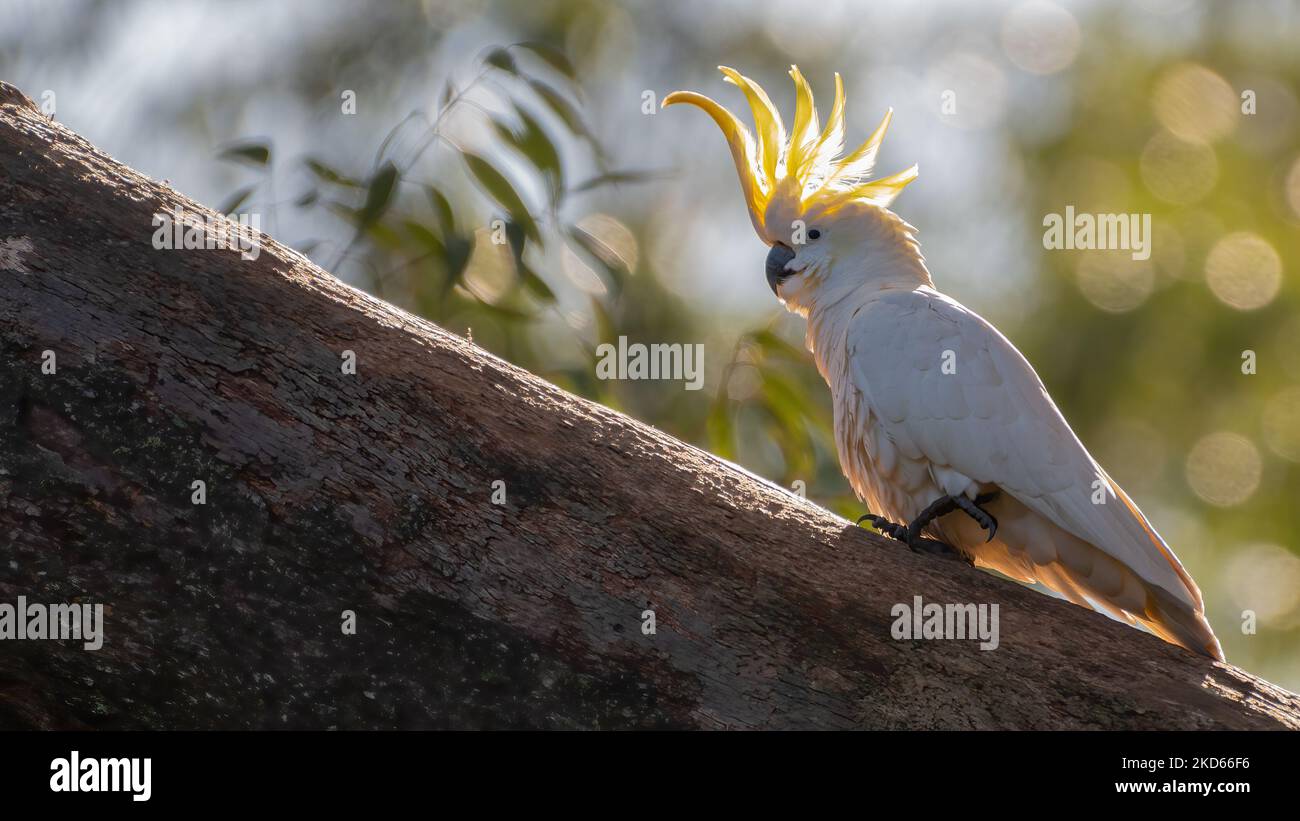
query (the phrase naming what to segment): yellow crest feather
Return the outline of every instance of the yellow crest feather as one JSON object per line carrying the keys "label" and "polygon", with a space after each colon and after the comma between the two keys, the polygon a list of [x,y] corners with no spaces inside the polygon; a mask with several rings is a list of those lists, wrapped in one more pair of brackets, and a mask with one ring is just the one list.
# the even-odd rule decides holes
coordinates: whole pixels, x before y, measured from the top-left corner
{"label": "yellow crest feather", "polygon": [[739,87],[748,101],[755,124],[756,139],[742,121],[724,107],[704,95],[686,91],[673,92],[664,99],[663,106],[685,103],[697,106],[710,115],[723,132],[732,153],[751,218],[759,235],[770,241],[789,230],[789,226],[777,226],[772,238],[765,228],[765,217],[774,200],[781,200],[781,213],[830,213],[851,202],[859,201],[887,207],[918,174],[917,166],[878,180],[867,180],[893,115],[890,108],[877,128],[863,144],[844,158],[845,110],[843,83],[838,72],[835,76],[835,97],[825,129],[819,132],[819,121],[811,88],[796,66],[790,69],[796,92],[795,116],[788,138],[782,118],[766,93],[755,81],[726,66],[719,68],[727,81]]}

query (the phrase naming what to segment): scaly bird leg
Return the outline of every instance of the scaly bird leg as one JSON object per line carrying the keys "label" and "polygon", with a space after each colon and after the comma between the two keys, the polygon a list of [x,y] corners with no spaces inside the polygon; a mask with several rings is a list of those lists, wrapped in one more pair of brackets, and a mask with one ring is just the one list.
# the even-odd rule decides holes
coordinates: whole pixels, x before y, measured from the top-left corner
{"label": "scaly bird leg", "polygon": [[956,509],[957,505],[953,496],[944,495],[927,506],[906,528],[907,534],[907,542],[920,537],[923,531],[931,522]]}
{"label": "scaly bird leg", "polygon": [[961,554],[953,547],[941,541],[927,538],[920,535],[921,530],[936,517],[952,511],[955,507],[947,496],[932,504],[915,520],[909,525],[903,525],[892,522],[881,516],[868,513],[858,519],[859,526],[863,521],[870,521],[875,528],[886,535],[905,544],[914,552],[922,552],[952,558],[961,558]]}
{"label": "scaly bird leg", "polygon": [[960,551],[944,542],[923,537],[922,532],[933,521],[956,510],[961,510],[971,516],[985,529],[989,531],[988,539],[992,540],[997,528],[997,520],[979,506],[992,501],[998,496],[998,491],[979,495],[973,501],[963,495],[954,497],[949,495],[942,496],[924,509],[912,522],[905,526],[891,522],[881,516],[868,513],[858,519],[859,526],[863,521],[870,521],[875,528],[889,536],[908,545],[915,552],[961,555]]}

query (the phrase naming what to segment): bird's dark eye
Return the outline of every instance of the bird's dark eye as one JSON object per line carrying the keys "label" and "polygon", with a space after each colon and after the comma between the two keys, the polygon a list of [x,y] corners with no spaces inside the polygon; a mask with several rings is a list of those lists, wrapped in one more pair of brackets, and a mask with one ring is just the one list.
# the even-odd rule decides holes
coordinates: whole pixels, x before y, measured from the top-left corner
{"label": "bird's dark eye", "polygon": [[814,240],[819,239],[822,233],[817,229],[811,229],[808,233],[808,238]]}

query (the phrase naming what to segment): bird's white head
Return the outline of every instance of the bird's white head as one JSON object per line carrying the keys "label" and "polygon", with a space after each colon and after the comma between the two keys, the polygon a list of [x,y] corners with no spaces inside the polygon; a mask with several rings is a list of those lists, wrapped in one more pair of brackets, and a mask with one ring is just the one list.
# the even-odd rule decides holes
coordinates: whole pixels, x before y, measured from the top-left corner
{"label": "bird's white head", "polygon": [[757,139],[730,110],[696,92],[678,91],[666,96],[663,106],[685,103],[700,107],[718,124],[729,144],[751,219],[760,238],[770,247],[766,268],[767,283],[789,309],[805,316],[818,305],[830,304],[867,283],[877,286],[931,284],[910,226],[886,208],[918,174],[916,165],[891,176],[869,181],[882,140],[893,116],[891,108],[871,136],[856,150],[843,156],[845,133],[845,100],[841,75],[835,74],[835,98],[828,121],[822,130],[809,84],[794,65],[790,71],[796,90],[795,120],[788,136],[782,119],[765,91],[757,83],[728,67],[719,67],[726,79],[744,92],[754,116]]}

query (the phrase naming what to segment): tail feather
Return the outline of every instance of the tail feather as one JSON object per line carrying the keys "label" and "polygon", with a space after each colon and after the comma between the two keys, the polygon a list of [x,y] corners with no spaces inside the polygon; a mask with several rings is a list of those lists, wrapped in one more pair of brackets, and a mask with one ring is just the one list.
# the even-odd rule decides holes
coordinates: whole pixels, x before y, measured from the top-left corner
{"label": "tail feather", "polygon": [[1220,661],[1225,660],[1221,646],[1200,609],[1192,609],[1160,588],[1152,587],[1150,593],[1145,619],[1138,619],[1147,627],[1166,640]]}
{"label": "tail feather", "polygon": [[1062,528],[1005,493],[986,508],[1000,521],[996,539],[985,543],[986,534],[970,518],[960,513],[946,515],[937,528],[940,537],[962,546],[976,558],[976,563],[1017,579],[1040,582],[1068,600],[1108,614],[1127,623],[1141,625],[1165,640],[1220,661],[1224,658],[1220,645],[1204,616],[1201,595],[1189,576],[1185,579],[1190,588],[1178,596],[1141,578],[1136,572],[1101,549]]}

